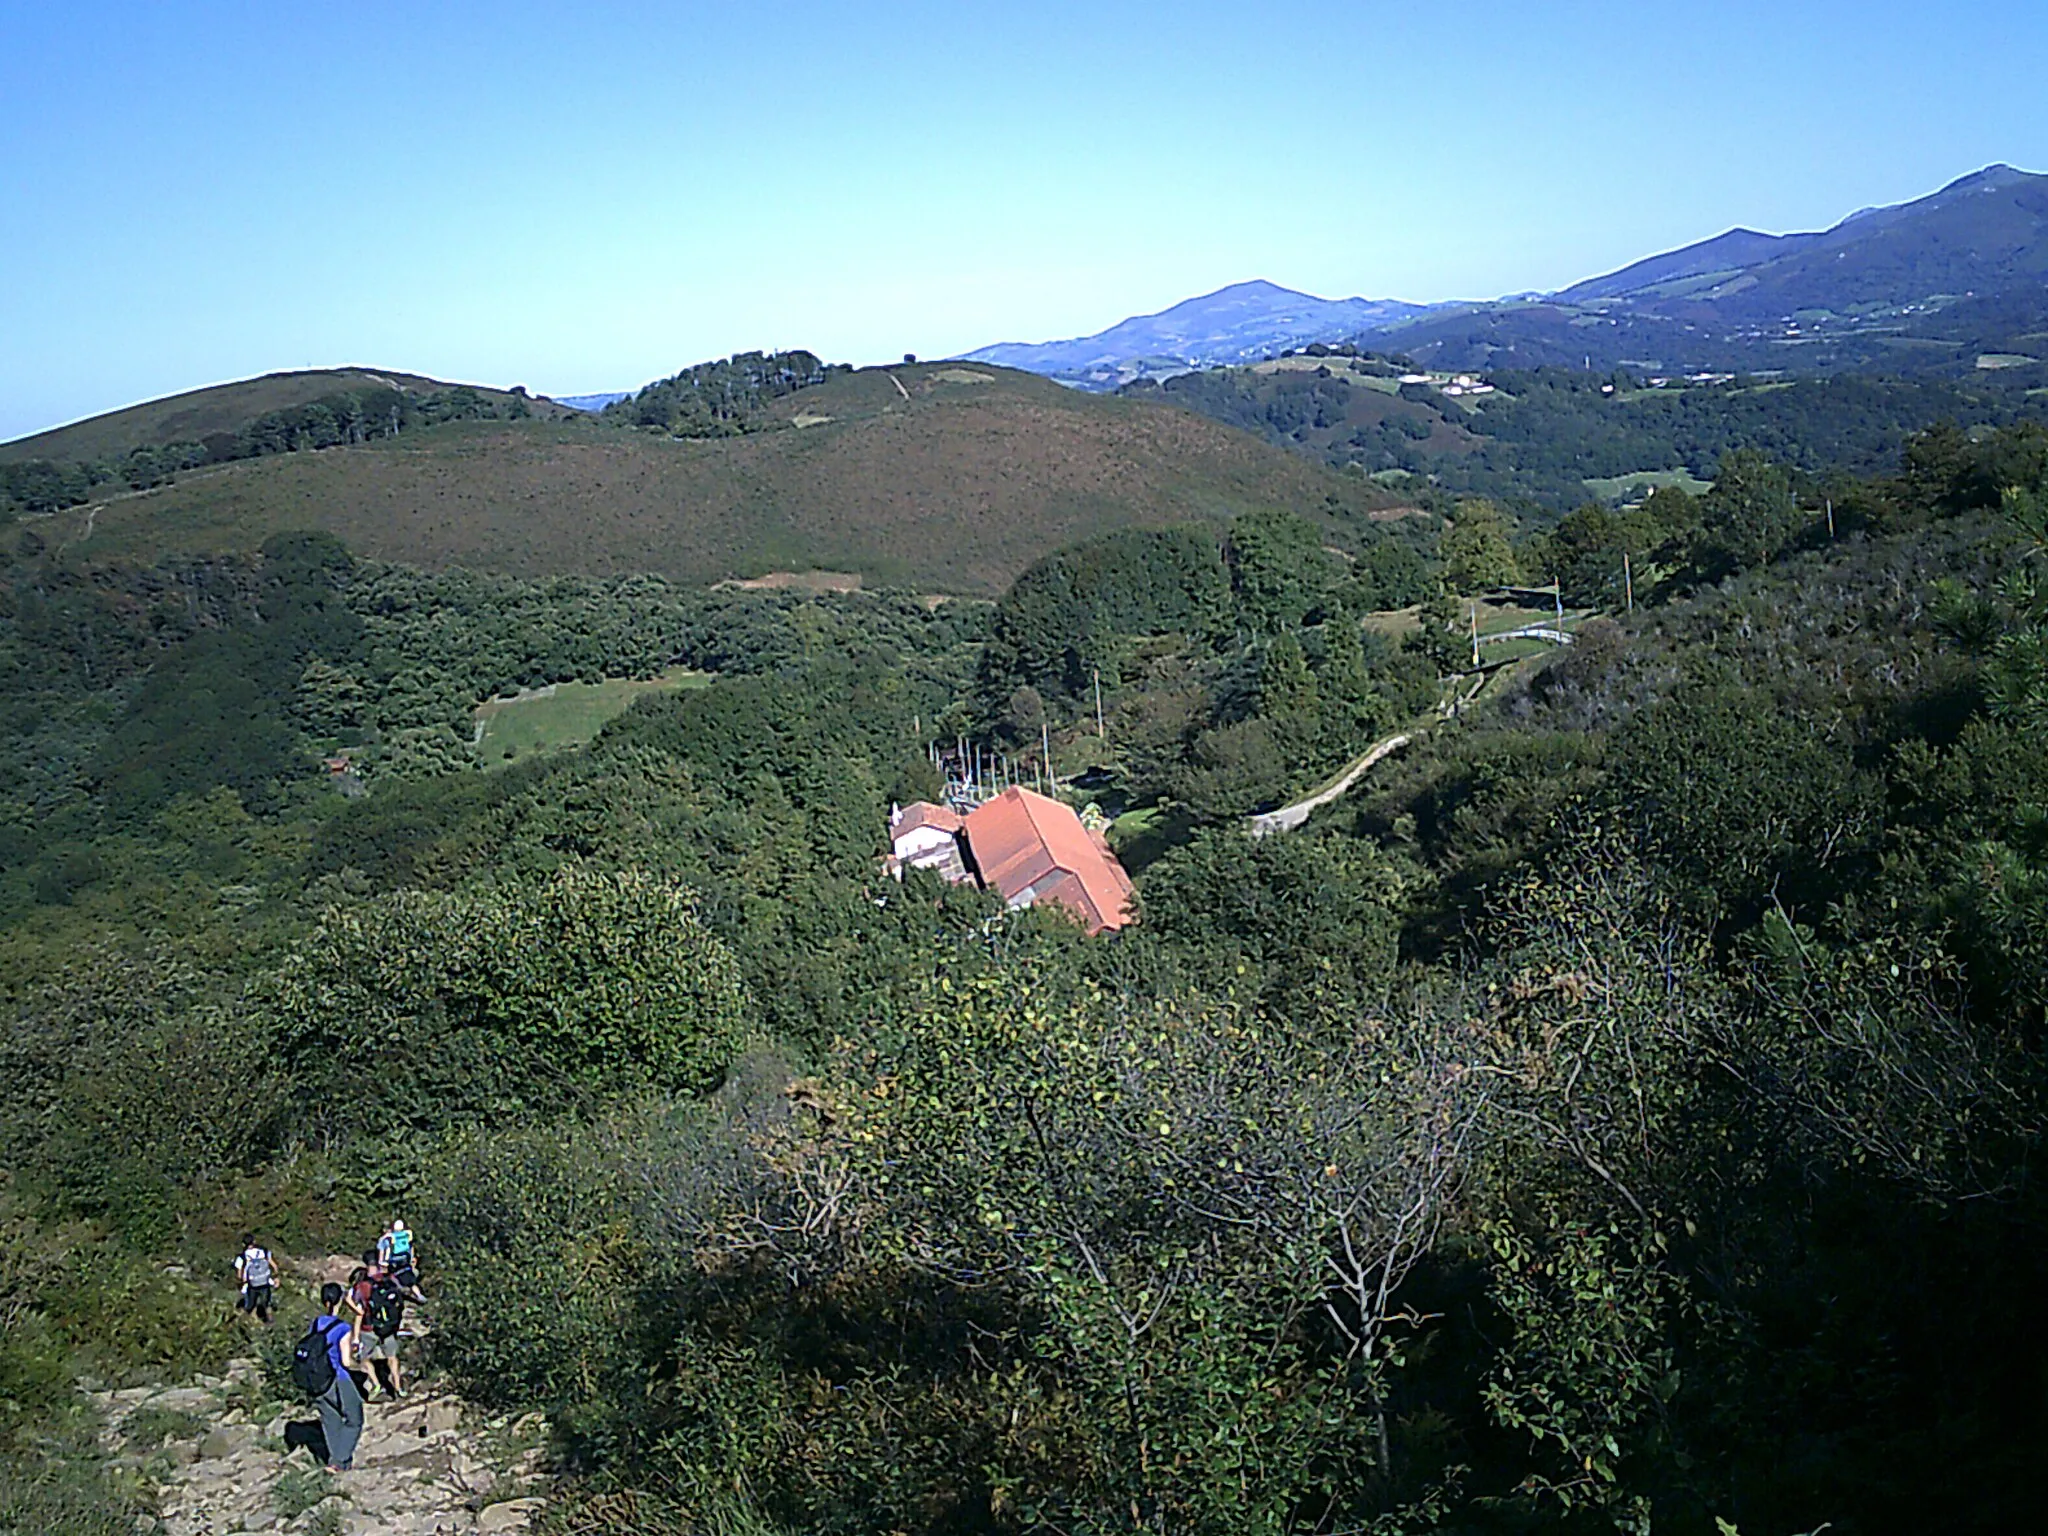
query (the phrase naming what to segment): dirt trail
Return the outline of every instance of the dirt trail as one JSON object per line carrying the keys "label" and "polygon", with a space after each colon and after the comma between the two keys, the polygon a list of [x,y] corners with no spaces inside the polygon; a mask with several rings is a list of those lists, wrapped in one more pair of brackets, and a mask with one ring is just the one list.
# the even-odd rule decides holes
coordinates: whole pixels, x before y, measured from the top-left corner
{"label": "dirt trail", "polygon": [[352,1471],[328,1475],[305,1449],[286,1450],[286,1425],[316,1419],[313,1409],[268,1383],[257,1360],[239,1359],[221,1377],[197,1376],[186,1384],[93,1392],[106,1420],[105,1439],[115,1456],[155,1486],[167,1536],[224,1536],[233,1532],[278,1532],[296,1536],[459,1536],[522,1532],[540,1506],[551,1480],[543,1468],[547,1423],[539,1416],[487,1418],[454,1396],[429,1388],[393,1403],[372,1399]]}
{"label": "dirt trail", "polygon": [[1313,811],[1338,799],[1348,792],[1362,775],[1385,757],[1409,743],[1412,734],[1403,732],[1378,742],[1359,758],[1334,782],[1319,792],[1282,808],[1249,818],[1249,830],[1255,839],[1277,832],[1291,831],[1302,825]]}

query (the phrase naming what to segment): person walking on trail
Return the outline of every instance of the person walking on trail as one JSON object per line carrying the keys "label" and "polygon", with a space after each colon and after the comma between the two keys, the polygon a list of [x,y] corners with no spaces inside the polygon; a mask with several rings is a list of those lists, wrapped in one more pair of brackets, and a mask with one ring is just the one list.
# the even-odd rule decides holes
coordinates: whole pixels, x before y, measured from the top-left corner
{"label": "person walking on trail", "polygon": [[364,1424],[364,1401],[350,1373],[347,1346],[352,1331],[349,1323],[335,1315],[345,1293],[341,1284],[329,1282],[321,1292],[323,1310],[295,1346],[291,1370],[295,1383],[309,1396],[318,1410],[327,1449],[327,1471],[336,1473],[350,1470]]}
{"label": "person walking on trail", "polygon": [[255,1315],[266,1327],[271,1323],[274,1294],[274,1263],[271,1252],[257,1244],[253,1234],[244,1234],[242,1241],[242,1251],[234,1262],[240,1286],[238,1306],[243,1312]]}
{"label": "person walking on trail", "polygon": [[413,1301],[424,1303],[426,1299],[419,1288],[416,1251],[413,1234],[402,1220],[394,1218],[389,1229],[380,1238],[378,1246],[379,1257],[400,1289]]}
{"label": "person walking on trail", "polygon": [[364,1368],[363,1351],[363,1325],[372,1286],[371,1274],[382,1272],[375,1251],[366,1251],[363,1256],[363,1263],[354,1267],[350,1273],[346,1289],[340,1305],[351,1321],[350,1350],[358,1368],[351,1372],[367,1402],[375,1396],[373,1376]]}
{"label": "person walking on trail", "polygon": [[354,1315],[355,1354],[359,1363],[368,1371],[371,1391],[379,1388],[393,1398],[403,1396],[398,1351],[406,1297],[372,1250],[363,1254],[364,1264],[353,1271],[351,1288],[345,1303]]}
{"label": "person walking on trail", "polygon": [[368,1291],[358,1324],[358,1358],[372,1374],[373,1379],[392,1398],[403,1396],[399,1351],[406,1296],[395,1280],[379,1266],[371,1270]]}

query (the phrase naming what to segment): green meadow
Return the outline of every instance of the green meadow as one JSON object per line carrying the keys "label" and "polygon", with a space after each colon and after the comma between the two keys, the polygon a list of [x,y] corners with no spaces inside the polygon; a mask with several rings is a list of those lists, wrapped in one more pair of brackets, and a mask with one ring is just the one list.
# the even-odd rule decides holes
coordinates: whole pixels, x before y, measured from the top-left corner
{"label": "green meadow", "polygon": [[654,679],[612,679],[593,684],[566,682],[512,697],[489,700],[475,711],[476,752],[486,766],[499,765],[535,754],[581,745],[593,739],[604,725],[621,714],[643,695],[706,687],[711,683],[710,674],[674,667]]}

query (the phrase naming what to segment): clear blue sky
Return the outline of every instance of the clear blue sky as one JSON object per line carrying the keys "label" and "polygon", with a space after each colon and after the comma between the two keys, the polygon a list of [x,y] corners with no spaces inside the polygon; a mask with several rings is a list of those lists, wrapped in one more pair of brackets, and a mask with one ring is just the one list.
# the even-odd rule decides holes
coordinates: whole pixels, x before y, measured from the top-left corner
{"label": "clear blue sky", "polygon": [[2035,0],[1930,4],[1667,0],[1661,4],[1211,2],[624,4],[609,0],[371,6],[0,0],[0,439],[165,392],[274,369],[356,362],[563,394],[624,387],[739,348],[800,345],[853,362],[1076,334],[1253,275],[1318,293],[1435,299],[1556,286],[1740,223],[1771,230],[1822,226],[1861,205],[1906,200],[1993,160],[2048,169],[2048,7]]}

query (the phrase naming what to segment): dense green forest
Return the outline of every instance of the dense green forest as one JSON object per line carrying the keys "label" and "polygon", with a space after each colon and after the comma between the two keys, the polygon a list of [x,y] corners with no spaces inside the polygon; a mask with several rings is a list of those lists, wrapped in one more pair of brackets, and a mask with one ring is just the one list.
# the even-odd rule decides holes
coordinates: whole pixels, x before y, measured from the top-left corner
{"label": "dense green forest", "polygon": [[1589,482],[1673,469],[1710,479],[1722,455],[1738,448],[1759,451],[1809,477],[1878,475],[1895,461],[1909,435],[1945,419],[1963,428],[2003,427],[2032,410],[2031,375],[1958,381],[1861,375],[1670,384],[1655,388],[1627,372],[1598,373],[1562,368],[1488,371],[1491,396],[1448,396],[1429,384],[1402,385],[1396,404],[1348,380],[1348,374],[1385,378],[1396,365],[1368,354],[1353,362],[1336,349],[1322,348],[1332,363],[1317,371],[1212,370],[1128,385],[1121,393],[1176,403],[1332,463],[1376,474],[1404,473],[1418,487],[1443,496],[1486,496],[1522,506],[1540,522],[1576,507],[1588,498]]}
{"label": "dense green forest", "polygon": [[[2031,1176],[2048,1103],[2048,430],[1924,431],[1878,471],[1820,479],[1839,452],[1687,417],[1677,397],[1656,430],[1692,432],[1716,483],[1541,524],[1471,494],[1344,542],[1285,512],[1108,536],[1039,561],[993,607],[888,593],[822,597],[685,589],[656,579],[527,581],[372,564],[323,535],[282,535],[239,557],[91,564],[11,529],[0,601],[0,988],[7,1010],[0,1157],[0,1508],[19,1528],[133,1531],[139,1493],[107,1472],[75,1380],[202,1368],[243,1346],[218,1275],[236,1233],[258,1227],[284,1252],[343,1247],[401,1205],[431,1254],[436,1369],[487,1405],[548,1410],[570,1479],[544,1530],[805,1532],[2008,1531],[2042,1505],[2048,1210]],[[1077,799],[1096,798],[1139,875],[1140,922],[1112,942],[965,890],[879,872],[889,805],[939,791],[926,743],[960,736],[1025,755],[1047,740]],[[709,688],[644,697],[584,748],[486,766],[464,733],[479,702],[545,682],[648,675],[678,662],[717,674]],[[1585,618],[1569,646],[1473,668],[1464,638],[1496,585],[1549,577]],[[1299,831],[1251,839],[1241,817],[1307,787],[1394,729],[1412,742]],[[363,793],[340,794],[320,759],[341,752]]]}
{"label": "dense green forest", "polygon": [[[727,437],[761,429],[767,422],[761,409],[770,402],[825,382],[835,369],[806,350],[738,354],[728,359],[695,365],[668,379],[649,384],[635,394],[604,407],[603,419],[663,431],[678,437]],[[850,365],[836,365],[839,372],[850,372]]]}

